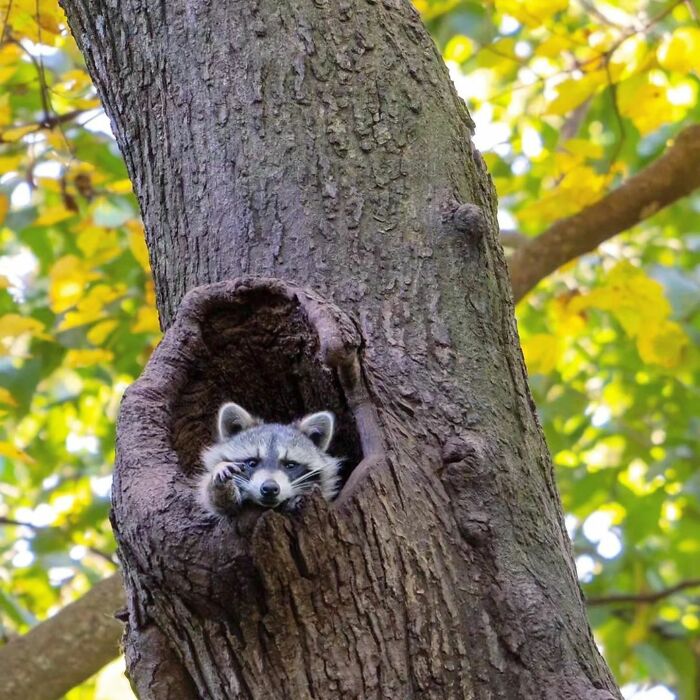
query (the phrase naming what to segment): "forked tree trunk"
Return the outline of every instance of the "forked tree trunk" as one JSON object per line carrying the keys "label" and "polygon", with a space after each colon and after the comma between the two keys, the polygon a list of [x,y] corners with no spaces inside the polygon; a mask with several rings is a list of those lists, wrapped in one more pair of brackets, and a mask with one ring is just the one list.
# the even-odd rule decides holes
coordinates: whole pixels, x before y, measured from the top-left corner
{"label": "forked tree trunk", "polygon": [[[163,326],[169,328],[186,291],[203,284],[257,276],[199,290],[190,296],[144,379],[127,395],[121,417],[113,519],[122,559],[129,602],[126,639],[129,673],[142,698],[619,698],[618,691],[593,642],[575,572],[550,460],[529,392],[515,328],[506,267],[497,237],[495,193],[482,160],[470,141],[472,124],[427,33],[407,0],[62,0],[110,118],[142,208]],[[197,468],[197,452],[210,436],[216,405],[227,397],[270,419],[328,406],[339,412],[342,431],[339,446],[356,468],[340,500],[330,508],[313,498],[299,515],[251,512],[237,522],[211,520],[198,510],[187,480]]]}

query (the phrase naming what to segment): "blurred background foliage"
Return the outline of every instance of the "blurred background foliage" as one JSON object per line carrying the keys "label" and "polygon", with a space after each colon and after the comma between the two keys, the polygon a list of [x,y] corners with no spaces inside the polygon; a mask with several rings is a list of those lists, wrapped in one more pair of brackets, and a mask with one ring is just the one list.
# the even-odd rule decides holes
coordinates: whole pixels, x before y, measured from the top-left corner
{"label": "blurred background foliage", "polygon": [[[0,642],[29,629],[117,568],[107,517],[115,417],[122,390],[138,375],[160,335],[138,207],[106,119],[56,0],[0,0],[0,523]],[[627,698],[691,700],[700,693],[700,352],[700,195],[694,194],[545,279],[517,308],[519,328],[536,401],[555,463],[578,569],[596,637]],[[517,246],[555,221],[588,206],[660,155],[683,127],[698,120],[698,77],[700,70],[700,18],[693,1],[573,0],[414,0],[477,124],[476,143],[484,154],[499,193],[501,223],[508,243]],[[68,698],[127,698],[116,663],[70,694]]]}

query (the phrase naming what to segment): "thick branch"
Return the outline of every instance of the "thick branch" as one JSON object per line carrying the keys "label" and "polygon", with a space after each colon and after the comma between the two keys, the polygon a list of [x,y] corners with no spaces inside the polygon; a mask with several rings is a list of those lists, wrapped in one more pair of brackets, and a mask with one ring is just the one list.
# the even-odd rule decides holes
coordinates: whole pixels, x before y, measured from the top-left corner
{"label": "thick branch", "polygon": [[700,587],[700,579],[689,579],[664,589],[649,592],[633,594],[615,594],[604,596],[587,598],[587,602],[588,606],[595,606],[613,604],[651,604],[683,590]]}
{"label": "thick branch", "polygon": [[95,585],[88,593],[24,635],[12,640],[0,649],[0,700],[16,700],[21,697],[35,700],[54,700],[94,674],[119,653],[119,642],[122,626],[114,617],[114,611],[124,604],[121,574],[115,574]]}
{"label": "thick branch", "polygon": [[576,214],[556,222],[546,231],[515,251],[509,261],[513,295],[516,302],[523,298],[537,283],[566,263],[585,253],[593,250],[604,241],[624,231],[688,194],[700,186],[700,125],[692,125],[680,133],[675,142],[663,156],[599,201]]}
{"label": "thick branch", "polygon": [[531,239],[519,232],[514,230],[502,230],[500,236],[501,242],[504,248],[516,249],[527,245]]}

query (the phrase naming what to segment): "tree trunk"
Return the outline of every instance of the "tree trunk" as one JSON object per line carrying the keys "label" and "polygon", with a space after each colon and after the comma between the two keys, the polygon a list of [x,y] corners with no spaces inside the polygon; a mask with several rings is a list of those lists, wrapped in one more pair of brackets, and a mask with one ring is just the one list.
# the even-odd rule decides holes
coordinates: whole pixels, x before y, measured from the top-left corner
{"label": "tree trunk", "polygon": [[[123,563],[129,611],[125,640],[130,678],[143,698],[620,698],[593,641],[575,572],[549,456],[529,393],[517,338],[506,268],[497,235],[495,193],[481,157],[471,143],[472,122],[416,12],[406,0],[239,0],[233,3],[204,0],[62,0],[70,22],[109,115],[143,212],[162,323],[169,332],[152,368],[126,397],[120,420],[113,521]],[[333,507],[312,499],[298,517],[269,512],[217,523],[198,511],[189,481],[221,399],[237,400],[271,420],[326,406],[340,413],[342,447],[355,471]],[[240,279],[194,292],[172,325],[184,294],[198,285]]]}

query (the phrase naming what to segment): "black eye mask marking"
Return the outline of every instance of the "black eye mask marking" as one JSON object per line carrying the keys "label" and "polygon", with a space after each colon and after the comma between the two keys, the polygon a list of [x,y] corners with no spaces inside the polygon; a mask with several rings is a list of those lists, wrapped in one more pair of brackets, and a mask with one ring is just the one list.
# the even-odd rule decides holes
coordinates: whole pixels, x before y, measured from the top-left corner
{"label": "black eye mask marking", "polygon": [[244,473],[249,473],[253,471],[258,465],[259,461],[257,458],[248,458],[250,459],[231,461],[238,469]]}

